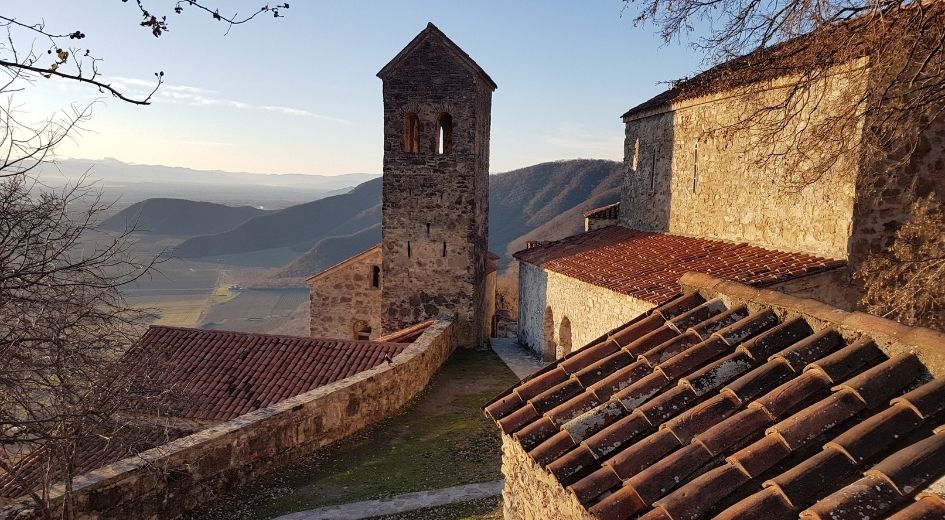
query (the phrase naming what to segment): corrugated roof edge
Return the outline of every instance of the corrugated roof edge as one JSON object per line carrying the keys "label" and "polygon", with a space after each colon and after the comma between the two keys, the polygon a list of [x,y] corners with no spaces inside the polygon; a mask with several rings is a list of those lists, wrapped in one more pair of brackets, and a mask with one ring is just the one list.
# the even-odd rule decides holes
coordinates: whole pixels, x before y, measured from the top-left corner
{"label": "corrugated roof edge", "polygon": [[584,218],[589,218],[602,217],[606,213],[611,210],[615,208],[619,208],[620,203],[619,201],[614,203],[600,207],[589,210],[583,213]]}
{"label": "corrugated roof edge", "polygon": [[884,318],[861,312],[847,312],[814,299],[794,296],[771,289],[758,288],[696,272],[687,272],[678,281],[685,293],[697,292],[707,299],[719,297],[731,304],[743,304],[754,310],[768,307],[783,317],[803,316],[816,330],[833,327],[848,340],[854,341],[863,337],[870,337],[891,357],[901,354],[914,353],[935,377],[945,376],[945,333],[922,327],[912,327]]}
{"label": "corrugated roof edge", "polygon": [[[549,363],[549,364],[521,380],[504,390],[479,408],[484,412],[487,407],[510,393],[515,388],[528,381],[529,381],[558,367],[559,362]],[[594,345],[609,338],[615,333],[624,329],[631,325],[648,317],[658,308],[654,307],[642,313],[628,322],[620,325],[610,330],[586,344],[585,346]],[[558,360],[559,361],[568,359],[578,354],[583,349],[578,349],[571,352]],[[680,293],[675,297],[667,301],[666,304],[670,304],[684,295]]]}

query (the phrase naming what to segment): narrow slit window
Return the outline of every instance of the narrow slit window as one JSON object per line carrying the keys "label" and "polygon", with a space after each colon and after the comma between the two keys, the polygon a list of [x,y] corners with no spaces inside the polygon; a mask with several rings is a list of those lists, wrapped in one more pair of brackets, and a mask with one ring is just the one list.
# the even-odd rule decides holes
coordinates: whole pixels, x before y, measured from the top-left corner
{"label": "narrow slit window", "polygon": [[412,257],[411,243],[408,240],[407,245],[407,252],[408,258]]}
{"label": "narrow slit window", "polygon": [[696,141],[694,149],[693,171],[692,184],[692,192],[695,193],[697,188],[698,178],[699,173],[698,169],[699,153],[699,143]]}
{"label": "narrow slit window", "polygon": [[420,121],[418,115],[412,111],[405,114],[403,133],[403,148],[405,153],[418,153],[420,145]]}
{"label": "narrow slit window", "polygon": [[439,154],[448,154],[453,152],[453,119],[451,115],[447,113],[443,113],[438,116],[437,123],[436,139],[434,149],[434,153]]}
{"label": "narrow slit window", "polygon": [[373,266],[372,269],[371,286],[374,288],[379,288],[380,282],[380,266]]}
{"label": "narrow slit window", "polygon": [[655,192],[655,181],[657,161],[657,156],[660,150],[655,149],[652,156],[652,163],[650,173],[650,192],[651,194]]}
{"label": "narrow slit window", "polygon": [[445,241],[442,244],[442,256],[445,257],[446,257],[447,247],[447,245]]}
{"label": "narrow slit window", "polygon": [[432,224],[428,223],[426,225],[426,230],[428,237],[431,233],[431,225]]}

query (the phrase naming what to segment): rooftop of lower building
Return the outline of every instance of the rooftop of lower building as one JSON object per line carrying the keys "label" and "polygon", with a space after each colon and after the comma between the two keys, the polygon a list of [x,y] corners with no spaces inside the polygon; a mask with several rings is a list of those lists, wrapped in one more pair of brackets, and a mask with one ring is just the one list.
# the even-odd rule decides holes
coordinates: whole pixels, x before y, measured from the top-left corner
{"label": "rooftop of lower building", "polygon": [[923,514],[945,511],[945,500],[933,491],[945,489],[945,334],[922,328],[912,328],[870,315],[842,311],[817,302],[693,273],[681,278],[684,293],[547,367],[498,397],[484,409],[542,471],[548,473],[593,516],[602,520],[706,518],[871,518],[892,516],[898,520],[932,518]]}
{"label": "rooftop of lower building", "polygon": [[639,231],[619,226],[611,226],[551,242],[539,243],[514,255],[516,259],[594,285],[631,296],[643,301],[659,305],[673,298],[679,291],[678,279],[685,272],[700,272],[758,287],[769,286],[843,267],[846,261],[820,257],[803,253],[774,250],[748,244],[654,232]]}

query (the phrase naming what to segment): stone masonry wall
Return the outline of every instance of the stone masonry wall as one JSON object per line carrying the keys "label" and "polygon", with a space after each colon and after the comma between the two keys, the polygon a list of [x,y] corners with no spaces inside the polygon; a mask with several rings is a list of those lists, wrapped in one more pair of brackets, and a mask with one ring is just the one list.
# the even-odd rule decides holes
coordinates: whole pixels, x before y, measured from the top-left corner
{"label": "stone masonry wall", "polygon": [[[857,189],[858,197],[854,210],[854,229],[851,241],[851,264],[856,269],[862,261],[872,254],[883,250],[891,245],[899,228],[911,218],[912,206],[916,199],[931,196],[939,203],[945,205],[945,114],[927,126],[918,137],[918,145],[905,163],[890,165],[888,160],[864,153],[862,169],[865,173],[859,180]],[[879,184],[876,179],[883,179]]]}
{"label": "stone masonry wall", "polygon": [[[760,106],[784,97],[784,85],[772,84],[769,90],[748,96],[727,92],[686,101],[632,115],[625,120],[625,176],[620,209],[620,224],[632,228],[747,242],[771,248],[809,252],[834,258],[847,258],[851,230],[856,178],[859,167],[858,153],[846,153],[822,177],[798,190],[787,184],[785,166],[771,163],[764,168],[754,167],[752,140],[758,137],[753,131],[741,129],[733,133],[719,131]],[[866,81],[861,64],[854,64],[849,71],[839,72],[815,87],[822,98],[809,115],[810,124],[832,116],[846,103],[851,93],[864,92]],[[816,157],[820,151],[813,149],[803,153]],[[858,134],[850,136],[855,148]]]}
{"label": "stone masonry wall", "polygon": [[[74,506],[79,519],[174,519],[213,497],[221,490],[234,488],[276,468],[295,461],[328,444],[393,415],[408,401],[422,390],[455,348],[454,322],[438,321],[393,361],[248,414],[77,477],[74,482]],[[37,517],[26,502],[0,509],[0,518],[32,519]],[[52,489],[53,517],[58,517],[62,494],[61,486]]]}
{"label": "stone masonry wall", "polygon": [[857,286],[851,282],[850,271],[846,268],[840,268],[818,274],[802,277],[768,287],[777,291],[803,298],[812,298],[838,308],[849,311],[854,309],[862,296],[861,292]]}
{"label": "stone masonry wall", "polygon": [[572,351],[580,348],[607,332],[655,306],[635,298],[549,271],[529,263],[519,262],[519,342],[548,360],[559,358]]}
{"label": "stone masonry wall", "polygon": [[505,481],[502,496],[504,520],[544,520],[557,519],[580,520],[594,520],[593,516],[584,509],[573,494],[564,489],[551,474],[540,467],[526,454],[519,443],[508,435],[502,435],[502,471]]}
{"label": "stone masonry wall", "polygon": [[[488,154],[492,88],[456,58],[441,39],[431,35],[384,78],[384,139],[383,250],[382,330],[387,333],[441,315],[457,315],[458,342],[465,347],[483,344],[488,215]],[[437,120],[445,114],[452,118],[452,150],[442,154],[435,153]],[[418,153],[404,151],[405,117],[409,113],[418,114],[420,142]]]}
{"label": "stone masonry wall", "polygon": [[[343,263],[310,279],[308,283],[310,292],[310,337],[349,339],[356,339],[354,329],[356,322],[361,321],[367,324],[371,329],[370,339],[381,336],[381,287],[372,287],[373,267],[382,265],[381,248],[374,248],[349,259]],[[383,286],[383,275],[379,283]]]}

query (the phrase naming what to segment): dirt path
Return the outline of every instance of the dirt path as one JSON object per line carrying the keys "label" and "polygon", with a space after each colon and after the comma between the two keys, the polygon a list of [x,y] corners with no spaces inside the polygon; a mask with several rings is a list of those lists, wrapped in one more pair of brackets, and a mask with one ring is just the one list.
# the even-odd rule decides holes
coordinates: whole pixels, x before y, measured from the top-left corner
{"label": "dirt path", "polygon": [[417,510],[471,501],[501,495],[503,481],[499,481],[462,485],[448,488],[404,494],[384,499],[364,501],[321,508],[279,516],[274,520],[359,520],[381,516],[402,513]]}

